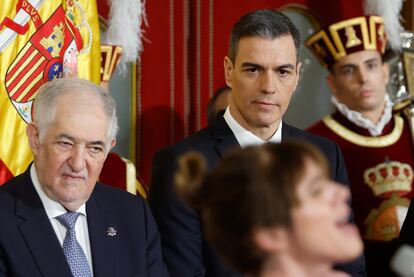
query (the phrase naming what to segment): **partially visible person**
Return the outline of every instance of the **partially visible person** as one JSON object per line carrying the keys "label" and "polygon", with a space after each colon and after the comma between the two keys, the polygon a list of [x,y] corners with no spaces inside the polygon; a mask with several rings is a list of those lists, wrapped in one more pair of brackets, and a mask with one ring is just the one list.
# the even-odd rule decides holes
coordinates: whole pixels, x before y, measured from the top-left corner
{"label": "partially visible person", "polygon": [[413,200],[410,204],[406,217],[406,218],[402,226],[399,238],[399,245],[403,245],[406,244],[410,245],[414,247],[414,202]]}
{"label": "partially visible person", "polygon": [[24,173],[12,179],[0,188],[0,276],[39,277],[74,276],[78,277],[105,276],[169,276],[161,255],[160,237],[149,207],[142,198],[96,182],[108,153],[115,144],[118,127],[114,100],[107,91],[86,80],[74,79],[56,79],[41,86],[34,102],[34,112],[33,121],[27,125],[27,136],[35,160]]}
{"label": "partially visible person", "polygon": [[195,152],[185,154],[180,160],[180,169],[176,175],[176,188],[181,196],[191,205],[200,211],[207,238],[225,261],[239,271],[251,276],[296,276],[316,277],[349,276],[345,273],[333,269],[333,264],[352,261],[362,253],[362,244],[357,227],[347,221],[351,212],[349,204],[350,193],[347,187],[330,180],[327,160],[319,150],[313,146],[296,141],[287,141],[280,144],[264,144],[260,146],[250,146],[230,154],[214,169],[206,175],[205,159]]}
{"label": "partially visible person", "polygon": [[[173,188],[173,181],[178,159],[184,153],[191,150],[200,152],[207,161],[208,169],[214,168],[230,150],[268,142],[278,143],[290,138],[294,138],[312,143],[324,153],[331,166],[330,177],[339,183],[348,184],[348,177],[338,145],[331,141],[285,124],[282,119],[289,105],[290,99],[298,84],[301,64],[298,58],[300,47],[300,33],[286,15],[273,10],[256,10],[241,17],[234,26],[230,38],[228,55],[224,59],[225,82],[231,89],[229,107],[218,115],[211,125],[197,132],[184,140],[158,152],[154,156],[149,197],[149,202],[161,234],[163,255],[171,276],[183,277],[190,276],[209,276],[220,277],[241,276],[241,274],[225,266],[204,238],[204,227],[201,222],[198,210],[192,208],[178,198]],[[364,258],[361,256],[354,261],[340,265],[341,269],[355,276],[365,276]]]}
{"label": "partially visible person", "polygon": [[[332,101],[337,110],[310,127],[308,131],[328,138],[337,142],[342,150],[350,178],[352,201],[355,219],[365,243],[365,253],[367,272],[369,276],[391,276],[389,261],[397,246],[396,242],[410,202],[414,194],[413,183],[414,149],[409,125],[405,118],[397,114],[393,114],[393,105],[386,91],[386,86],[389,80],[389,65],[383,61],[386,39],[382,17],[372,15],[348,19],[335,23],[311,36],[306,42],[329,71],[327,81],[332,93]],[[363,34],[370,34],[369,38]]]}
{"label": "partially visible person", "polygon": [[207,114],[208,124],[211,124],[215,119],[220,111],[224,110],[229,106],[231,89],[227,86],[223,86],[223,87],[218,88],[215,92],[213,96],[208,103],[207,110]]}

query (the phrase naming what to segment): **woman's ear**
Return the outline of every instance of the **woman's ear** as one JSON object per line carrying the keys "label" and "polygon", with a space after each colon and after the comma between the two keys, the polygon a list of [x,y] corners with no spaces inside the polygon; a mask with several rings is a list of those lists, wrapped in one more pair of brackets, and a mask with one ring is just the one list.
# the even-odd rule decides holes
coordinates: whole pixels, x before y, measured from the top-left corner
{"label": "woman's ear", "polygon": [[269,228],[259,228],[253,232],[253,239],[259,248],[266,252],[270,253],[274,253],[279,252],[287,248],[288,244],[288,233],[286,229],[281,227],[273,227]]}

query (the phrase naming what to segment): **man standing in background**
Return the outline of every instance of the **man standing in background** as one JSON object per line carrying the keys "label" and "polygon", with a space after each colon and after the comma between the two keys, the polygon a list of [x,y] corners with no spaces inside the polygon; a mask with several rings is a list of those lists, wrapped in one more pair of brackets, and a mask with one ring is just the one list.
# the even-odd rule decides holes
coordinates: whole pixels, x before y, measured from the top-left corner
{"label": "man standing in background", "polygon": [[213,122],[220,111],[226,109],[229,105],[231,89],[227,86],[223,86],[219,88],[215,91],[215,92],[211,99],[209,100],[207,108],[207,120],[209,125]]}
{"label": "man standing in background", "polygon": [[[149,202],[159,227],[162,239],[163,255],[171,275],[179,277],[194,276],[242,276],[224,266],[214,251],[204,239],[199,212],[186,205],[174,192],[174,177],[179,156],[188,151],[196,151],[202,154],[207,161],[209,169],[214,168],[231,149],[269,142],[277,143],[289,138],[308,141],[316,146],[326,155],[331,167],[331,177],[339,183],[348,184],[348,178],[339,147],[333,142],[292,127],[281,121],[288,107],[292,95],[298,83],[301,64],[298,60],[300,44],[299,31],[284,14],[271,10],[258,10],[242,16],[232,29],[228,55],[224,59],[225,78],[227,86],[231,88],[230,105],[208,127],[197,132],[188,138],[157,153],[154,159],[149,198]],[[365,276],[364,262],[362,257],[356,261],[340,267],[354,276]]]}

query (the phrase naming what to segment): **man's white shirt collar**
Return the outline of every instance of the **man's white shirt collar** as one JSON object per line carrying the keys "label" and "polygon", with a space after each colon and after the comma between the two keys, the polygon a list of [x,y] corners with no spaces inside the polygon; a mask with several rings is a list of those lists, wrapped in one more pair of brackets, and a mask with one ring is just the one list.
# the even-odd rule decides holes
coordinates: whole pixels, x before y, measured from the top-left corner
{"label": "man's white shirt collar", "polygon": [[[30,172],[31,178],[35,188],[42,202],[46,212],[49,219],[55,218],[67,212],[67,210],[59,203],[49,198],[45,192],[40,184],[36,170],[34,164],[31,165]],[[78,212],[85,216],[86,216],[86,207],[85,203],[81,205],[77,211]]]}
{"label": "man's white shirt collar", "polygon": [[226,122],[232,131],[236,138],[242,148],[251,145],[259,145],[267,142],[280,143],[282,138],[282,121],[280,121],[279,125],[276,131],[272,137],[268,141],[263,140],[241,126],[234,118],[231,114],[228,106],[224,114],[224,118]]}
{"label": "man's white shirt collar", "polygon": [[[50,222],[59,242],[62,247],[66,235],[67,229],[55,218],[67,212],[67,210],[59,203],[51,199],[45,192],[39,181],[37,173],[33,163],[30,170],[31,179],[38,194],[43,205]],[[76,212],[78,212],[81,214],[78,219],[75,226],[76,237],[86,256],[88,261],[89,266],[93,274],[92,254],[89,239],[89,234],[86,213],[86,205],[84,202],[79,208]]]}

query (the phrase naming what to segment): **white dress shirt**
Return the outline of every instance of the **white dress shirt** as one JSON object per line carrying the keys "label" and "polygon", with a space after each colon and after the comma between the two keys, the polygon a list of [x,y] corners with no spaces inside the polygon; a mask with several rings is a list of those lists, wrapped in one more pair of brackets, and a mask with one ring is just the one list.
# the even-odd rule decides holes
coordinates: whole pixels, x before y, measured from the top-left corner
{"label": "white dress shirt", "polygon": [[228,106],[224,114],[224,118],[227,123],[234,134],[237,140],[242,148],[251,145],[258,145],[262,144],[266,142],[280,143],[282,136],[282,121],[280,121],[279,125],[276,131],[270,139],[266,141],[258,137],[240,125],[234,118],[231,114]]}
{"label": "white dress shirt", "polygon": [[[40,198],[49,219],[51,224],[62,247],[63,247],[63,242],[66,235],[66,228],[55,218],[67,212],[67,210],[59,203],[49,198],[47,194],[44,192],[43,188],[40,184],[36,170],[34,164],[31,165],[30,172],[31,178],[35,188]],[[90,268],[93,276],[93,272],[91,252],[90,245],[88,228],[87,221],[86,207],[85,203],[75,212],[79,212],[80,214],[76,222],[75,227],[76,237],[85,254]]]}

